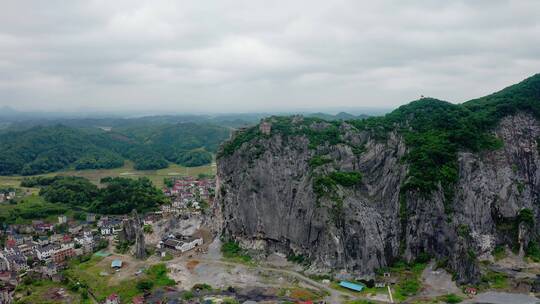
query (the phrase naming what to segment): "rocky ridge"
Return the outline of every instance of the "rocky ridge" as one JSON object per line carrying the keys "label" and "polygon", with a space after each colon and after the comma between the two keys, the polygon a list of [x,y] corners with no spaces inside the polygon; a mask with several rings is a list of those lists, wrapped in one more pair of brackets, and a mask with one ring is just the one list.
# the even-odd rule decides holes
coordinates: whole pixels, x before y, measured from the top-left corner
{"label": "rocky ridge", "polygon": [[[242,246],[267,253],[278,252],[288,255],[303,255],[311,261],[313,270],[324,272],[341,271],[356,277],[369,276],[377,269],[387,266],[400,259],[411,261],[425,254],[446,262],[460,283],[478,282],[479,278],[478,260],[491,258],[491,251],[499,244],[522,250],[540,235],[540,155],[538,147],[540,135],[540,121],[528,111],[519,111],[503,117],[490,132],[502,142],[502,147],[475,152],[459,151],[457,155],[458,177],[450,199],[446,196],[442,184],[428,195],[415,190],[403,191],[402,186],[408,179],[409,164],[403,160],[409,151],[403,133],[389,130],[382,139],[371,131],[359,129],[346,122],[337,123],[339,141],[335,143],[319,143],[315,146],[309,136],[294,133],[290,136],[272,129],[276,119],[268,119],[254,131],[242,131],[233,138],[254,132],[258,134],[237,147],[233,153],[222,155],[218,160],[218,181],[216,215],[218,229],[223,236],[240,242]],[[317,190],[318,178],[331,175],[337,172],[359,172],[362,177],[360,183],[332,186],[332,191]],[[307,125],[310,130],[322,130],[332,127],[328,122],[305,122],[301,116],[290,119],[293,126]],[[520,212],[525,209],[532,212],[532,222],[521,221]],[[315,165],[313,159],[321,160],[321,155],[325,158]],[[449,203],[453,212],[447,211]]]}

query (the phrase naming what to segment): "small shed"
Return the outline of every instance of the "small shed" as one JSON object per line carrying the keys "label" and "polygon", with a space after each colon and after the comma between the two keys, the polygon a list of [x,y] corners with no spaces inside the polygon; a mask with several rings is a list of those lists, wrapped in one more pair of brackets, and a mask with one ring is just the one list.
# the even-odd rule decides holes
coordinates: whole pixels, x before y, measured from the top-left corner
{"label": "small shed", "polygon": [[364,286],[362,285],[349,282],[345,281],[341,281],[339,284],[340,286],[354,291],[361,292],[364,288]]}
{"label": "small shed", "polygon": [[116,259],[112,261],[111,266],[112,268],[116,269],[120,269],[122,266],[122,261],[118,259]]}

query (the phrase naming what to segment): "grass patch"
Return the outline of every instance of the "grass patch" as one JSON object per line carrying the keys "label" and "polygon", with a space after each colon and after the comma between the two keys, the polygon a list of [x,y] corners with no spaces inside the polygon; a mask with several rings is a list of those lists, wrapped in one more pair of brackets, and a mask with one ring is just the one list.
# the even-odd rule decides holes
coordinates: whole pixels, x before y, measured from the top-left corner
{"label": "grass patch", "polygon": [[252,260],[251,256],[249,256],[246,250],[240,247],[240,246],[237,242],[229,241],[230,242],[223,243],[221,249],[221,251],[224,257],[228,259],[231,259],[239,261],[246,263],[251,262]]}
{"label": "grass patch", "polygon": [[164,257],[161,257],[161,261],[169,261],[173,259],[174,257],[173,255],[168,252],[167,251]]}
{"label": "grass patch", "polygon": [[412,296],[416,295],[420,290],[422,286],[421,283],[421,275],[427,264],[427,261],[410,263],[406,263],[402,261],[398,261],[391,267],[387,269],[382,269],[378,272],[390,272],[392,276],[397,278],[398,283],[396,285],[394,289],[394,298],[399,301],[403,301]]}
{"label": "grass patch", "polygon": [[459,303],[463,301],[463,298],[460,297],[454,294],[448,294],[440,297],[438,297],[438,300],[445,303],[454,304]]}
{"label": "grass patch", "polygon": [[481,282],[493,289],[504,289],[508,288],[508,278],[505,274],[492,271],[489,271],[481,277]]}
{"label": "grass patch", "polygon": [[57,303],[64,302],[54,299],[54,290],[63,288],[65,293],[72,303],[93,303],[87,299],[82,299],[78,293],[70,291],[64,286],[60,283],[54,282],[50,280],[33,280],[31,284],[27,284],[23,283],[17,286],[16,290],[16,294],[23,296],[15,303],[27,304],[25,303],[31,304],[30,303],[34,304]]}
{"label": "grass patch", "polygon": [[[169,278],[167,274],[167,267],[163,264],[158,264],[150,266],[141,276],[115,283],[111,280],[115,273],[110,269],[109,264],[103,262],[104,257],[93,256],[87,260],[72,259],[69,263],[69,267],[63,272],[69,280],[73,282],[79,282],[87,286],[90,291],[94,294],[99,301],[104,301],[106,297],[113,293],[117,293],[121,298],[123,302],[129,302],[134,297],[142,293],[140,289],[144,286],[139,282],[152,282],[151,288],[176,285],[175,281]],[[102,272],[107,272],[109,275],[101,275]]]}
{"label": "grass patch", "polygon": [[173,286],[177,283],[172,279],[171,279],[167,276],[168,271],[165,264],[161,263],[160,264],[156,264],[149,267],[146,273],[149,279],[153,281],[155,286],[160,287],[169,286]]}
{"label": "grass patch", "polygon": [[503,259],[507,257],[507,254],[504,246],[500,245],[497,245],[492,252],[493,258],[494,256],[495,261],[498,261]]}

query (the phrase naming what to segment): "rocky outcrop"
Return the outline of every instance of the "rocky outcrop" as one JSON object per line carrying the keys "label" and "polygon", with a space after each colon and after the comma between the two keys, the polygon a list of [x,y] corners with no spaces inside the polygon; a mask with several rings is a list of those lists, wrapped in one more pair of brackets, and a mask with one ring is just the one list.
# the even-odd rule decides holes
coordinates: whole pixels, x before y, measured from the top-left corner
{"label": "rocky outcrop", "polygon": [[130,218],[124,221],[123,227],[122,231],[120,235],[120,239],[126,241],[130,242],[134,244],[132,251],[134,256],[139,259],[143,259],[146,257],[145,240],[144,233],[142,227],[142,222],[135,208],[132,213]]}
{"label": "rocky outcrop", "polygon": [[[459,153],[459,178],[451,204],[454,211],[451,215],[445,212],[445,201],[442,188],[428,196],[412,192],[401,194],[400,189],[407,176],[407,164],[402,160],[408,149],[399,133],[389,132],[382,140],[343,122],[340,127],[342,143],[311,148],[305,135],[287,137],[277,133],[270,136],[261,136],[241,145],[235,152],[218,160],[217,225],[222,235],[236,240],[246,247],[263,251],[307,256],[312,262],[313,268],[320,271],[341,270],[356,276],[366,276],[400,258],[411,261],[424,252],[440,259],[447,259],[459,282],[473,282],[478,279],[477,259],[488,258],[495,245],[502,244],[513,245],[519,241],[512,228],[518,214],[522,208],[532,209],[537,223],[539,218],[540,162],[537,140],[540,136],[540,123],[531,115],[521,113],[502,119],[494,133],[505,145],[500,149],[476,154],[464,151]],[[314,178],[337,170],[361,172],[362,183],[351,187],[339,187],[333,197],[321,196],[314,192]],[[324,155],[332,161],[317,167],[310,166],[310,160],[316,155]],[[538,236],[540,227],[529,228]]]}

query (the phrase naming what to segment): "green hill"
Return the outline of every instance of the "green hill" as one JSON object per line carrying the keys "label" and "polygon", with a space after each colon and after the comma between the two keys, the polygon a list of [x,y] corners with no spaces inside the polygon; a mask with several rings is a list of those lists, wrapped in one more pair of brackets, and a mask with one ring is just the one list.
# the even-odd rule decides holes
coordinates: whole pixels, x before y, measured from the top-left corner
{"label": "green hill", "polygon": [[203,124],[186,123],[186,124],[151,126],[145,125],[115,130],[108,132],[94,128],[75,128],[62,125],[44,126],[37,126],[21,131],[13,131],[0,134],[0,175],[30,175],[51,172],[69,168],[80,169],[101,169],[121,167],[126,159],[133,161],[137,170],[159,169],[167,167],[170,161],[186,166],[197,166],[211,163],[213,154],[220,142],[228,138],[230,132],[227,128]]}

